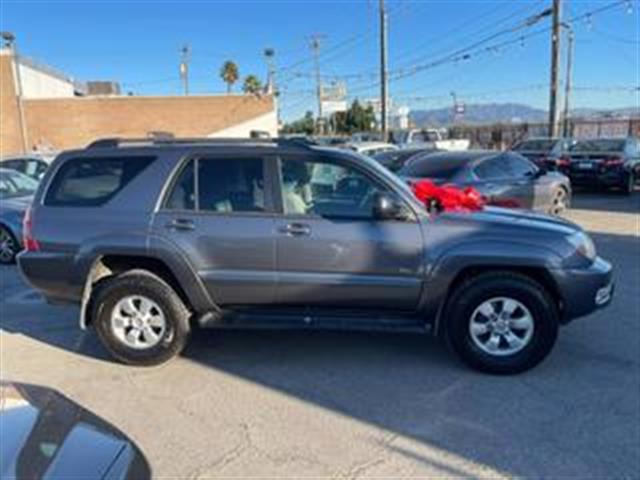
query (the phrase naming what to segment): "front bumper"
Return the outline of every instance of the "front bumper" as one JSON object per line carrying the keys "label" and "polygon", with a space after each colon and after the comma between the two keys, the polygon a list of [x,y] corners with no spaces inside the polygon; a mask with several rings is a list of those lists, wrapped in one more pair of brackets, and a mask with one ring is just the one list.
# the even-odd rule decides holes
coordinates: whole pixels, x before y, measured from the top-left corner
{"label": "front bumper", "polygon": [[587,315],[600,308],[607,306],[612,300],[615,288],[612,265],[598,256],[589,267],[577,269],[560,269],[552,271],[554,277],[562,298],[563,306],[562,323],[567,323],[572,320]]}

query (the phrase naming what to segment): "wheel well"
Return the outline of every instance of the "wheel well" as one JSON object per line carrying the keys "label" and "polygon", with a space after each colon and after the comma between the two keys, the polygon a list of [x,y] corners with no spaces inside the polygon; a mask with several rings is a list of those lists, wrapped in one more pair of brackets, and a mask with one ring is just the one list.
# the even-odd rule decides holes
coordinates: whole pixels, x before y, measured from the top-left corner
{"label": "wheel well", "polygon": [[91,284],[95,285],[99,282],[107,278],[132,269],[141,269],[146,270],[158,276],[171,286],[190,311],[192,306],[186,293],[182,286],[169,267],[161,260],[152,257],[117,255],[104,255],[94,265],[91,272]]}
{"label": "wheel well", "polygon": [[444,306],[454,291],[464,282],[469,280],[481,274],[491,272],[504,272],[517,273],[526,276],[539,284],[549,293],[556,303],[561,319],[564,311],[564,303],[557,285],[552,277],[546,269],[542,267],[529,267],[494,265],[484,265],[482,266],[474,266],[466,267],[458,273],[449,287],[447,297]]}
{"label": "wheel well", "polygon": [[0,221],[0,228],[3,228],[9,232],[13,237],[17,239],[16,235],[12,228],[9,225],[2,221]]}

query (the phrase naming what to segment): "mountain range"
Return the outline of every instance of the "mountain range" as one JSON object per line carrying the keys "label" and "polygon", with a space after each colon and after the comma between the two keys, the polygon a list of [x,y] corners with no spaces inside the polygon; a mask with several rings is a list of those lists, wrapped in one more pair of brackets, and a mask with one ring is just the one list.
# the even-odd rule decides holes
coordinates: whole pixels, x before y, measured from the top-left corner
{"label": "mountain range", "polygon": [[[512,103],[493,103],[489,104],[465,104],[465,110],[459,121],[468,124],[517,123],[523,122],[540,123],[547,121],[548,114],[546,110],[537,108],[522,104]],[[409,115],[412,122],[418,127],[448,125],[452,123],[452,107],[445,107],[436,109],[412,110]],[[579,108],[572,111],[572,117],[588,118],[637,117],[640,113],[640,107],[630,107],[618,109],[607,110],[588,108]]]}

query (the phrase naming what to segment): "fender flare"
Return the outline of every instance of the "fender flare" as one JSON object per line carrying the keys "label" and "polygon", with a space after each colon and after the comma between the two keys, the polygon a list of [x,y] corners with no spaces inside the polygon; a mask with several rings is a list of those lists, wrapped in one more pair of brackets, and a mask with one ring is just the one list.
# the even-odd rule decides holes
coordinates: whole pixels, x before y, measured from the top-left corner
{"label": "fender flare", "polygon": [[[183,290],[195,314],[210,311],[219,312],[220,308],[211,298],[202,281],[184,254],[168,242],[164,241],[158,237],[154,237],[154,247],[150,248],[147,242],[150,237],[139,235],[125,236],[119,235],[117,245],[109,242],[104,238],[86,245],[81,250],[76,257],[77,278],[85,278],[82,290],[79,324],[83,330],[91,323],[89,307],[95,284],[101,279],[110,275],[111,271],[105,268],[102,262],[103,258],[110,255],[132,257],[159,261],[170,271],[180,285],[189,286]],[[120,246],[126,244],[126,247]]]}
{"label": "fender flare", "polygon": [[[542,247],[538,244],[531,244],[523,242],[508,242],[503,239],[486,241],[469,241],[458,244],[445,251],[429,266],[424,290],[425,294],[420,307],[427,319],[432,319],[433,325],[433,332],[436,336],[441,329],[442,317],[454,283],[462,272],[471,268],[506,270],[533,269],[548,271],[560,267],[561,257],[550,248]],[[494,255],[490,252],[501,252]]]}

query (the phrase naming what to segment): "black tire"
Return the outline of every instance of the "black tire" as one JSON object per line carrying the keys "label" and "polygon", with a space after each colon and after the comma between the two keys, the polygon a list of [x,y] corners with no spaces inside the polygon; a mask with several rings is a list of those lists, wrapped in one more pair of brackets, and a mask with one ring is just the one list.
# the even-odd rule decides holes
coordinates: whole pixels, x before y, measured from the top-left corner
{"label": "black tire", "polygon": [[[477,275],[462,283],[453,293],[448,301],[443,319],[446,339],[450,347],[464,363],[477,370],[494,374],[515,374],[531,369],[542,361],[550,352],[557,338],[559,318],[556,302],[542,286],[527,276],[510,272],[494,272]],[[528,309],[533,319],[533,332],[527,344],[518,352],[504,356],[492,355],[479,348],[472,338],[470,331],[472,316],[478,307],[486,301],[496,297],[507,297],[518,301]]]}
{"label": "black tire", "polygon": [[[16,256],[20,249],[20,245],[16,237],[10,229],[4,225],[0,225],[0,246],[0,265],[10,265],[16,262]],[[8,248],[5,252],[4,248]]]}
{"label": "black tire", "polygon": [[[176,356],[182,351],[188,342],[190,331],[189,312],[177,293],[161,278],[145,270],[131,270],[106,279],[97,286],[92,299],[93,323],[100,339],[111,355],[123,363],[140,366],[152,366],[164,363]],[[114,332],[111,321],[111,315],[119,301],[131,295],[138,295],[143,296],[156,303],[164,316],[165,328],[158,343],[148,348],[140,349],[131,348],[118,338]]]}
{"label": "black tire", "polygon": [[569,197],[569,193],[566,188],[560,186],[553,192],[552,199],[552,203],[548,213],[555,216],[558,216],[565,212],[569,205],[570,201]]}

